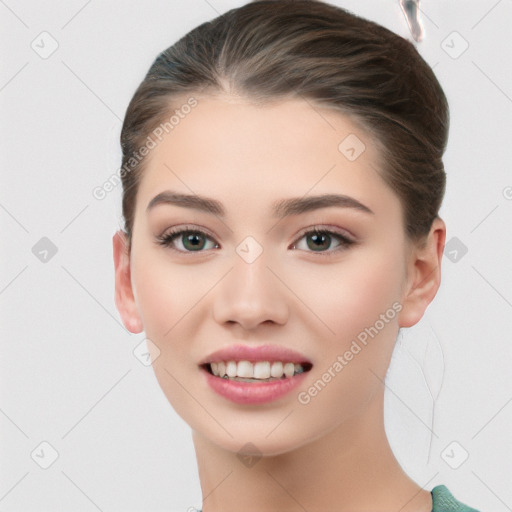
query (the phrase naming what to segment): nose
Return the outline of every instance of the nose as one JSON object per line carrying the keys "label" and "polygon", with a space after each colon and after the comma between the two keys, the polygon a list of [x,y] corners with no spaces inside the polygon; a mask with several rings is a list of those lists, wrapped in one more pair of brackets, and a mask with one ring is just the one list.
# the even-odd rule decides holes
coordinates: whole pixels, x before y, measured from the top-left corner
{"label": "nose", "polygon": [[270,322],[281,325],[286,323],[289,313],[286,297],[286,289],[277,277],[274,269],[270,270],[267,265],[264,251],[256,260],[249,263],[235,253],[233,257],[233,267],[219,284],[217,296],[213,302],[213,317],[219,324],[234,323],[238,324],[246,330],[252,330],[261,324]]}

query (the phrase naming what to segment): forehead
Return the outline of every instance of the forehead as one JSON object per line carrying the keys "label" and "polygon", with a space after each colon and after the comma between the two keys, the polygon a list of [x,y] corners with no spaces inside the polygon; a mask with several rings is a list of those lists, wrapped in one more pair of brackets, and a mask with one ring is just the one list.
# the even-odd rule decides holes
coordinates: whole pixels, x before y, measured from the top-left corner
{"label": "forehead", "polygon": [[163,134],[149,154],[139,188],[138,196],[144,208],[153,196],[166,189],[217,197],[221,201],[247,202],[252,198],[266,198],[270,201],[278,197],[301,196],[311,191],[322,193],[338,192],[351,195],[365,204],[372,203],[373,198],[387,194],[389,200],[397,200],[379,175],[379,152],[371,137],[347,116],[335,110],[316,105],[303,99],[289,99],[258,106],[237,96],[196,96],[197,105],[186,114],[181,115],[178,123]]}

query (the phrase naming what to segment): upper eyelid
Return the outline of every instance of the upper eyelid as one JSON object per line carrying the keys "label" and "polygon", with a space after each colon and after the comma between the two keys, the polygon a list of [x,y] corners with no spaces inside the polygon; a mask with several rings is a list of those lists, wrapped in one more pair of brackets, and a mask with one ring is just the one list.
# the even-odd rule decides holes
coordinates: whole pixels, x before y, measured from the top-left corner
{"label": "upper eyelid", "polygon": [[295,236],[295,240],[301,238],[308,233],[317,231],[320,232],[327,232],[343,238],[345,238],[351,241],[355,241],[355,237],[345,229],[339,228],[332,226],[320,224],[316,224],[312,226],[301,230]]}

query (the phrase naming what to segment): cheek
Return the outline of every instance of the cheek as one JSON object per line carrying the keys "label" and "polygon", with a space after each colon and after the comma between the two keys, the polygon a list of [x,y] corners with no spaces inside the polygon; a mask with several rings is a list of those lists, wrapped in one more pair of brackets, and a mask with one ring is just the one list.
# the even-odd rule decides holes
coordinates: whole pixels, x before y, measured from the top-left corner
{"label": "cheek", "polygon": [[190,265],[178,265],[170,260],[163,249],[152,252],[148,251],[135,261],[132,271],[132,276],[138,309],[142,318],[145,331],[148,336],[152,335],[158,340],[171,340],[189,314],[212,286],[213,276],[202,275],[201,271],[198,266]]}
{"label": "cheek", "polygon": [[392,305],[399,297],[399,279],[396,261],[392,258],[387,259],[381,254],[377,260],[373,254],[360,262],[356,270],[349,270],[332,284],[344,291],[340,297],[341,310],[337,310],[338,328],[342,328],[343,325],[353,325],[360,330],[374,324]]}
{"label": "cheek", "polygon": [[307,279],[297,279],[297,275],[305,276],[304,269],[289,269],[289,280],[294,282],[293,288],[299,297],[304,297],[309,310],[325,325],[321,335],[328,341],[336,341],[338,350],[358,336],[364,329],[374,325],[388,311],[386,330],[395,323],[396,312],[393,308],[400,298],[400,286],[402,277],[400,259],[396,249],[377,250],[373,247],[355,252],[340,263],[314,266],[307,270]]}
{"label": "cheek", "polygon": [[156,251],[150,254],[148,250],[144,258],[140,257],[139,265],[134,265],[133,278],[139,311],[143,321],[145,334],[161,351],[152,364],[156,379],[169,402],[178,414],[188,420],[195,406],[190,397],[190,393],[194,396],[198,396],[197,381],[198,368],[196,359],[191,354],[191,348],[198,337],[202,321],[206,319],[204,307],[208,292],[215,282],[215,276],[202,274],[197,266],[189,265],[178,265],[169,261],[164,252]]}
{"label": "cheek", "polygon": [[187,383],[188,390],[191,376],[198,372],[197,359],[193,354],[194,341],[200,338],[200,329],[208,314],[204,307],[208,301],[208,294],[217,279],[215,275],[205,275],[197,265],[179,265],[169,261],[165,252],[148,255],[145,261],[140,260],[141,265],[135,265],[135,272],[133,276],[138,306],[146,335],[160,350],[159,356],[153,361],[155,375],[168,399],[178,412],[185,408],[189,398],[179,383]]}
{"label": "cheek", "polygon": [[307,384],[297,392],[303,427],[323,434],[351,417],[357,417],[377,394],[383,391],[383,385],[397,335],[397,316],[400,305],[398,301],[400,270],[392,254],[385,256],[380,252],[380,258],[361,257],[357,265],[351,265],[339,270],[334,278],[330,272],[329,279],[321,281],[321,276],[316,272],[316,283],[324,282],[324,286],[317,287],[315,311],[334,332],[319,342],[324,349],[318,351],[317,363]]}
{"label": "cheek", "polygon": [[[401,306],[399,302],[402,273],[401,259],[396,246],[390,245],[379,250],[374,247],[358,251],[338,265],[319,266],[308,274],[307,284],[309,305],[314,312],[329,328],[316,342],[323,348],[317,351],[316,366],[306,386],[301,389],[303,401],[299,400],[312,419],[324,417],[328,409],[334,423],[344,419],[366,405],[373,395],[381,389],[382,385],[379,379],[384,380],[393,350],[398,330],[397,319]],[[305,296],[305,287],[297,293]]]}

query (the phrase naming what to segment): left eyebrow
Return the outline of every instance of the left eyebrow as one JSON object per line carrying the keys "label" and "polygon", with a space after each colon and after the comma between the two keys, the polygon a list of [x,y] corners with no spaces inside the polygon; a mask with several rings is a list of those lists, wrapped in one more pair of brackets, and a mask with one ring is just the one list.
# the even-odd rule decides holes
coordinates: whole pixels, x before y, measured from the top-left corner
{"label": "left eyebrow", "polygon": [[[278,200],[272,204],[274,217],[282,218],[293,215],[297,215],[323,208],[330,207],[334,207],[349,208],[370,214],[375,214],[372,210],[354,198],[346,195],[334,194],[324,194],[322,195]],[[194,194],[192,195],[179,193],[168,190],[160,193],[153,198],[149,203],[146,209],[148,211],[160,204],[169,204],[203,211],[221,217],[225,217],[226,212],[222,204],[214,199]]]}
{"label": "left eyebrow", "polygon": [[375,214],[371,209],[354,198],[346,195],[334,194],[325,194],[321,195],[281,200],[274,203],[274,214],[276,217],[283,218],[290,215],[296,215],[312,211],[317,209],[334,206],[338,207],[355,209],[370,214]]}

